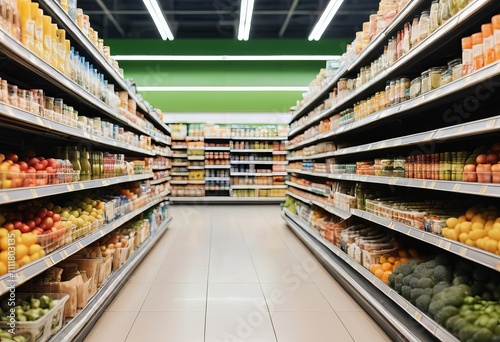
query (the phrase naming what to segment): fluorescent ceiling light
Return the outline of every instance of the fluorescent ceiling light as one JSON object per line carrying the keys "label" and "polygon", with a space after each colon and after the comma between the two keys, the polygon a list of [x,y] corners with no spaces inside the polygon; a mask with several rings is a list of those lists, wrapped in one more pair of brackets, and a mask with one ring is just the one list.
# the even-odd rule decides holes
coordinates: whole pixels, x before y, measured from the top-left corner
{"label": "fluorescent ceiling light", "polygon": [[242,40],[246,41],[249,39],[249,35],[250,31],[254,5],[254,0],[241,0],[240,17],[238,35],[238,40]]}
{"label": "fluorescent ceiling light", "polygon": [[138,87],[138,91],[145,92],[186,92],[190,91],[207,92],[242,92],[265,91],[295,91],[299,92],[308,91],[309,87],[293,86],[148,86],[144,86],[142,87]]}
{"label": "fluorescent ceiling light", "polygon": [[194,56],[172,55],[118,55],[112,57],[118,61],[316,61],[339,60],[341,56],[325,55],[280,55],[258,56],[226,56],[222,55],[216,56],[217,55],[209,56]]}
{"label": "fluorescent ceiling light", "polygon": [[174,40],[174,37],[167,23],[162,10],[157,0],[143,0],[144,3],[158,30],[163,40]]}
{"label": "fluorescent ceiling light", "polygon": [[330,2],[323,13],[310,34],[308,39],[311,41],[313,40],[318,41],[330,23],[342,4],[344,0],[330,0]]}

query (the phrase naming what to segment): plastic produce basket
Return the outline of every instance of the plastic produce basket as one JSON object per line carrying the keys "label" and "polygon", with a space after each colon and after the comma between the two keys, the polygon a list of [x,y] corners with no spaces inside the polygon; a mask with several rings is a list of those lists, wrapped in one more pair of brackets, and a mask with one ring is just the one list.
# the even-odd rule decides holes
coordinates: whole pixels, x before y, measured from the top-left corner
{"label": "plastic produce basket", "polygon": [[46,254],[51,252],[67,244],[69,240],[70,234],[76,227],[75,225],[71,225],[51,233],[38,235],[38,243],[44,250]]}
{"label": "plastic produce basket", "polygon": [[71,231],[71,236],[73,240],[75,240],[86,235],[90,233],[92,227],[90,222],[88,222],[81,227],[73,226],[73,228]]}
{"label": "plastic produce basket", "polygon": [[[35,321],[31,321],[15,322],[15,331],[17,335],[21,334],[25,336],[29,336],[29,341],[34,342],[45,342],[54,334],[62,328],[64,316],[64,306],[69,297],[67,294],[51,293],[45,294],[53,298],[55,305],[49,312]],[[26,294],[16,293],[16,300],[21,300],[33,295],[31,294]],[[10,329],[9,322],[2,322],[0,324],[0,328],[6,330]],[[35,298],[39,298],[42,294],[35,294]]]}

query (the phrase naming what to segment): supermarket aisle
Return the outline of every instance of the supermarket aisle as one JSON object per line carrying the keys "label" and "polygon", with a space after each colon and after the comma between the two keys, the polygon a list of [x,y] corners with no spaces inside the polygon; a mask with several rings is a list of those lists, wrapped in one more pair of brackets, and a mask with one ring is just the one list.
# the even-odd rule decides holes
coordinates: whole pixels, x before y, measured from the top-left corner
{"label": "supermarket aisle", "polygon": [[383,332],[331,277],[287,227],[281,217],[279,206],[176,206],[170,207],[174,219],[169,230],[135,273],[101,318],[87,338],[85,342],[116,341],[170,341],[174,342],[201,341],[281,341],[287,342],[320,341],[367,341],[374,342],[391,340]]}

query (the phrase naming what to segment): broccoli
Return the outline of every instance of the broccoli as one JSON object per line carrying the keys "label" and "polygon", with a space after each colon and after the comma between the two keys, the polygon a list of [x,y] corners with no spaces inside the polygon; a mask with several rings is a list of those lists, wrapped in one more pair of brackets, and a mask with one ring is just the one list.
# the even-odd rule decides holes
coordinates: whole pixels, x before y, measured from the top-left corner
{"label": "broccoli", "polygon": [[417,288],[417,283],[418,285],[419,278],[413,277],[410,282],[410,286],[413,288]]}
{"label": "broccoli", "polygon": [[403,278],[403,285],[410,285],[411,279],[413,279],[413,275],[411,274],[407,275]]}
{"label": "broccoli", "polygon": [[433,270],[433,279],[437,282],[445,281],[450,283],[453,277],[452,274],[446,267],[442,265],[437,265]]}
{"label": "broccoli", "polygon": [[465,284],[469,284],[473,281],[472,280],[469,276],[465,275],[461,275],[459,276],[455,276],[452,282],[453,285]]}
{"label": "broccoli", "polygon": [[428,278],[422,278],[417,281],[417,285],[416,287],[421,289],[432,288],[434,285],[434,283],[432,279]]}
{"label": "broccoli", "polygon": [[433,294],[433,288],[427,288],[425,289],[424,290],[424,295],[427,295],[432,298]]}
{"label": "broccoli", "polygon": [[395,286],[395,280],[396,276],[395,272],[392,272],[389,276],[388,278],[389,286],[394,288]]}
{"label": "broccoli", "polygon": [[426,267],[425,263],[417,266],[415,268],[413,273],[415,277],[419,278],[430,277],[433,275],[433,269],[430,269]]}
{"label": "broccoli", "polygon": [[416,301],[416,307],[423,312],[426,313],[428,309],[428,307],[431,301],[431,297],[425,294],[422,294]]}
{"label": "broccoli", "polygon": [[481,329],[480,327],[477,327],[471,324],[467,324],[461,328],[460,329],[458,333],[458,336],[461,341],[466,341],[470,339],[475,333]]}
{"label": "broccoli", "polygon": [[425,268],[429,269],[433,269],[439,265],[439,263],[435,260],[431,260],[429,261],[428,261],[422,264],[423,266],[424,264]]}
{"label": "broccoli", "polygon": [[395,286],[399,285],[402,286],[403,284],[404,275],[403,274],[399,274],[395,277],[394,284],[395,282]]}
{"label": "broccoli", "polygon": [[438,313],[440,309],[442,309],[445,305],[444,301],[437,300],[436,301],[434,297],[429,305],[428,310],[428,311],[431,316],[433,316]]}
{"label": "broccoli", "polygon": [[411,291],[410,298],[412,303],[415,303],[418,298],[422,295],[424,294],[424,290],[419,288],[413,288]]}
{"label": "broccoli", "polygon": [[394,273],[401,274],[404,276],[410,275],[412,272],[412,268],[410,265],[410,263],[404,263],[399,265],[394,269]]}
{"label": "broccoli", "polygon": [[410,300],[411,296],[411,292],[412,288],[410,286],[404,285],[403,285],[401,289],[401,293],[404,298],[408,300]]}
{"label": "broccoli", "polygon": [[462,317],[459,315],[454,315],[446,320],[445,324],[445,328],[449,331],[453,331],[453,327],[456,321]]}

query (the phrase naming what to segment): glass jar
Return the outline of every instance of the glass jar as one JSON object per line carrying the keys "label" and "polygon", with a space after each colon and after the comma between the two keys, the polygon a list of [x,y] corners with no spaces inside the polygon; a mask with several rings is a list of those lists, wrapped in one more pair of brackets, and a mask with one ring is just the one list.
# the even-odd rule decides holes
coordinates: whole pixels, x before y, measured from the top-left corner
{"label": "glass jar", "polygon": [[451,0],[440,0],[439,3],[439,25],[441,25],[444,23],[451,17],[450,12],[449,1]]}
{"label": "glass jar", "polygon": [[433,0],[431,5],[430,12],[430,33],[434,32],[439,26],[439,16],[440,18],[439,11],[439,4],[437,0]]}
{"label": "glass jar", "polygon": [[472,35],[472,52],[473,64],[472,63],[473,70],[471,71],[476,71],[480,69],[484,66],[483,40],[483,34],[479,32]]}
{"label": "glass jar", "polygon": [[421,75],[421,94],[424,94],[430,91],[431,90],[430,71],[431,70],[425,70]]}
{"label": "glass jar", "polygon": [[419,21],[419,17],[415,17],[413,20],[411,27],[411,34],[410,39],[411,47],[414,47],[420,40]]}
{"label": "glass jar", "polygon": [[408,53],[411,47],[410,39],[411,33],[411,27],[410,23],[406,23],[404,26],[402,38],[402,55],[404,55]]}
{"label": "glass jar", "polygon": [[434,67],[429,70],[430,86],[431,86],[430,90],[438,89],[441,85],[441,74],[447,70],[447,68],[445,67]]}
{"label": "glass jar", "polygon": [[406,101],[410,99],[410,85],[411,87],[410,79],[404,77],[400,79],[400,102],[402,102]]}
{"label": "glass jar", "polygon": [[430,33],[430,12],[428,11],[423,11],[420,17],[419,24],[419,40],[421,41],[428,37]]}

